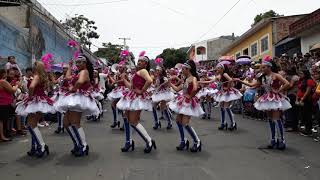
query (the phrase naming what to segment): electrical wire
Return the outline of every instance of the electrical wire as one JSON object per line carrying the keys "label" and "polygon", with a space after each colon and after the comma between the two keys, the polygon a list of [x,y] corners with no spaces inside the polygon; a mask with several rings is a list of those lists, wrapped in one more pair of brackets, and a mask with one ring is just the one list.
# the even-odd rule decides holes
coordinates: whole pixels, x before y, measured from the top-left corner
{"label": "electrical wire", "polygon": [[79,4],[81,3],[75,4],[65,4],[61,3],[61,4],[59,3],[47,4],[45,5],[52,6],[81,6],[96,5],[107,4],[112,3],[116,3],[128,1],[130,0],[115,0],[113,1],[97,2],[89,3],[85,3]]}

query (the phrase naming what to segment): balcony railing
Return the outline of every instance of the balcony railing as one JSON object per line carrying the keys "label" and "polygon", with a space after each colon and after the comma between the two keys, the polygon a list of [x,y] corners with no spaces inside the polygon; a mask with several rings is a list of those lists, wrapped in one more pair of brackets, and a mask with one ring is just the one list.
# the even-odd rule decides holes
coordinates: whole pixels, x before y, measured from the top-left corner
{"label": "balcony railing", "polygon": [[21,4],[20,0],[0,0],[0,6],[4,7],[5,6],[20,6]]}

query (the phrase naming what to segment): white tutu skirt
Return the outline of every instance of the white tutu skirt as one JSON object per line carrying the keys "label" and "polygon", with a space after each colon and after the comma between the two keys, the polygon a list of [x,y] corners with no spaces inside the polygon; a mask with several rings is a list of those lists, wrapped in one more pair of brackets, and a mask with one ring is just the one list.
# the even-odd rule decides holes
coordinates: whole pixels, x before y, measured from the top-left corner
{"label": "white tutu skirt", "polygon": [[155,103],[163,101],[170,101],[174,99],[175,98],[175,94],[169,89],[167,90],[155,92],[154,93],[151,97],[153,102]]}
{"label": "white tutu skirt", "polygon": [[99,113],[99,109],[94,98],[93,97],[89,95],[85,95],[79,92],[75,92],[77,93],[73,93],[66,95],[59,96],[58,101],[57,100],[54,104],[54,108],[55,106],[56,110],[62,113],[69,111],[82,112],[84,116],[85,115],[98,115]]}
{"label": "white tutu skirt", "polygon": [[204,112],[200,105],[199,100],[196,96],[190,99],[187,98],[183,95],[179,95],[173,100],[169,102],[169,108],[173,111],[178,114],[182,114],[184,115],[198,117],[204,114]]}
{"label": "white tutu skirt", "polygon": [[254,107],[258,110],[262,111],[279,110],[284,111],[289,109],[292,107],[287,97],[279,93],[277,93],[269,92],[264,94],[254,103]]}
{"label": "white tutu skirt", "polygon": [[134,92],[135,91],[130,90],[129,92],[125,93],[125,95],[121,98],[117,104],[117,108],[121,110],[125,110],[134,111],[141,110],[152,111],[152,101],[150,96],[148,92],[143,93],[145,94],[139,95]]}
{"label": "white tutu skirt", "polygon": [[35,96],[35,97],[28,98],[18,103],[15,111],[17,114],[18,115],[22,116],[26,116],[29,114],[38,113],[42,113],[46,114],[49,113],[54,114],[56,111],[53,105],[53,101],[48,97]]}
{"label": "white tutu skirt", "polygon": [[103,100],[104,98],[103,94],[101,92],[95,91],[92,93],[92,97],[99,101]]}
{"label": "white tutu skirt", "polygon": [[114,100],[119,99],[124,96],[124,93],[127,92],[127,88],[124,86],[121,86],[114,88],[107,96],[109,100],[113,101]]}
{"label": "white tutu skirt", "polygon": [[198,98],[206,97],[207,96],[209,92],[208,88],[201,88],[200,92],[199,90],[198,93],[196,95],[197,99]]}
{"label": "white tutu skirt", "polygon": [[223,89],[218,91],[214,96],[215,101],[220,102],[229,102],[240,99],[242,96],[242,95],[239,90],[238,90],[234,88],[230,88],[228,89]]}

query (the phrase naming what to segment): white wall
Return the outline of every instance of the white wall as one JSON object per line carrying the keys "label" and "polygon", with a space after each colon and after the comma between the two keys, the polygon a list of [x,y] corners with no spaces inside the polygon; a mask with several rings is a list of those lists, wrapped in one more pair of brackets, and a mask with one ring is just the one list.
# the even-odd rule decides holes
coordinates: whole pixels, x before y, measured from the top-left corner
{"label": "white wall", "polygon": [[[195,61],[199,62],[197,61],[207,60],[208,58],[208,52],[207,41],[204,41],[194,44],[195,46]],[[197,48],[199,47],[202,46],[206,48],[206,54],[201,55],[197,55]]]}
{"label": "white wall", "polygon": [[305,54],[309,52],[310,48],[314,45],[318,43],[320,43],[320,32],[314,32],[316,33],[306,35],[306,36],[301,37],[301,50],[303,54]]}

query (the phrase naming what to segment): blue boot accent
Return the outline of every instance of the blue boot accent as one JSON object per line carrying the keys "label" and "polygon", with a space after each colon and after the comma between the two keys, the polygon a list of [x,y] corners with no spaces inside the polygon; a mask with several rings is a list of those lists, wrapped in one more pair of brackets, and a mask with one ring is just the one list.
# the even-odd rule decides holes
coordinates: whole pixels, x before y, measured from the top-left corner
{"label": "blue boot accent", "polygon": [[117,123],[117,111],[115,107],[112,107],[113,117],[114,124],[115,123]]}
{"label": "blue boot accent", "polygon": [[281,141],[284,141],[284,131],[283,124],[282,120],[277,120],[277,127],[278,129],[280,134],[279,135],[281,136],[279,137]]}
{"label": "blue boot accent", "polygon": [[230,128],[229,126],[228,130],[232,131],[236,129],[237,129],[236,123],[235,123],[234,119],[233,114],[230,108],[226,108],[227,113],[229,117],[230,123]]}
{"label": "blue boot accent", "polygon": [[145,142],[148,146],[149,143],[147,139],[137,127],[133,125],[131,125],[132,128],[136,130],[136,131]]}
{"label": "blue boot accent", "polygon": [[79,143],[79,149],[82,150],[84,146],[82,142],[82,140],[79,133],[77,128],[74,126],[72,126],[73,131]]}
{"label": "blue boot accent", "polygon": [[198,143],[199,143],[200,140],[199,139],[195,131],[190,125],[186,125],[185,127],[188,132],[192,138],[195,144]]}
{"label": "blue boot accent", "polygon": [[225,124],[225,109],[221,107],[220,110],[221,125],[219,125],[221,126],[217,129],[222,130],[226,127]]}
{"label": "blue boot accent", "polygon": [[181,142],[185,142],[185,138],[184,131],[182,124],[181,124],[178,122],[176,122],[176,123],[178,127],[181,140]]}
{"label": "blue boot accent", "polygon": [[159,119],[158,121],[157,111],[155,107],[153,107],[152,109],[154,121],[155,126],[157,123],[158,125]]}
{"label": "blue boot accent", "polygon": [[130,125],[127,118],[124,117],[124,126],[126,139],[127,140],[125,141],[130,143],[131,139],[130,126]]}
{"label": "blue boot accent", "polygon": [[165,108],[164,112],[165,118],[168,122],[168,124],[167,129],[171,129],[172,127],[172,121],[170,115],[167,108],[166,110]]}
{"label": "blue boot accent", "polygon": [[78,151],[79,148],[76,140],[73,136],[72,132],[70,130],[68,126],[66,129],[66,130],[69,135],[70,136],[72,141],[74,145],[74,147],[71,151],[72,155],[73,154],[77,151]]}
{"label": "blue boot accent", "polygon": [[32,137],[31,136],[31,140],[32,144],[35,143],[37,147],[41,147],[40,143],[35,134],[31,126],[29,126],[27,127]]}

